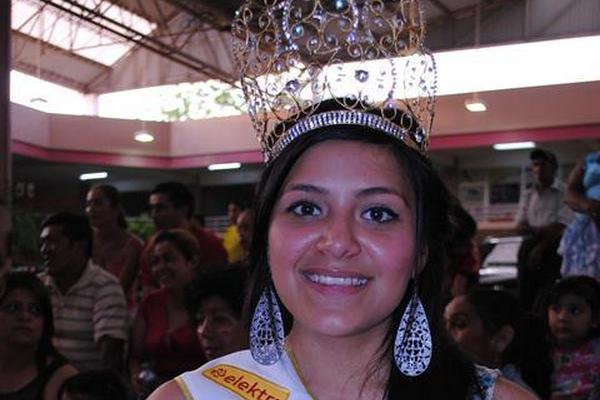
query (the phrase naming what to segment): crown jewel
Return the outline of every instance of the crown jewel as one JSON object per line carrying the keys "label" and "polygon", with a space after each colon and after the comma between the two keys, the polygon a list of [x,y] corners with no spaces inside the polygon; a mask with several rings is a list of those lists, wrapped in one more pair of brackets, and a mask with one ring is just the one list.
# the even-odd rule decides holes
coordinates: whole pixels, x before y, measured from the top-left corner
{"label": "crown jewel", "polygon": [[[418,0],[246,0],[237,13],[233,23],[234,53],[241,75],[241,82],[251,119],[267,161],[273,159],[292,140],[315,127],[341,124],[366,126],[383,131],[424,152],[428,143],[427,133],[432,124],[436,82],[436,70],[433,58],[423,44],[424,24]],[[329,99],[335,99],[340,106],[340,110],[316,115],[318,104]],[[397,124],[398,113],[402,113],[401,126]]]}

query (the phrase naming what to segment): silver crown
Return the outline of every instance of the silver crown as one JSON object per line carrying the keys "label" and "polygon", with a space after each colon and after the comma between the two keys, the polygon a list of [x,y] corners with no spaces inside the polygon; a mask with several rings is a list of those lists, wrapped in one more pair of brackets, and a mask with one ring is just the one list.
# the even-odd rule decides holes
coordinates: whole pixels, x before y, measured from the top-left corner
{"label": "silver crown", "polygon": [[[428,144],[428,135],[433,119],[436,83],[436,70],[433,58],[424,45],[424,20],[418,0],[246,0],[237,13],[233,23],[234,53],[241,75],[241,83],[252,122],[267,161],[272,159],[295,138],[317,127],[340,124],[365,126],[381,130],[424,152]],[[318,113],[317,106],[327,99],[335,99],[341,110]],[[401,125],[397,125],[398,113],[402,115]]]}

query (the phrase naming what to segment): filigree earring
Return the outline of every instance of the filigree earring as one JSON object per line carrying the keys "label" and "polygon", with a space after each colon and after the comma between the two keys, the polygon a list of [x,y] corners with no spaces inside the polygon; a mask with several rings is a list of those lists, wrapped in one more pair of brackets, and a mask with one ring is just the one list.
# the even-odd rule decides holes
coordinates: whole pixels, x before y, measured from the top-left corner
{"label": "filigree earring", "polygon": [[263,365],[271,365],[276,363],[279,359],[283,351],[284,333],[283,323],[280,308],[275,293],[268,282],[261,295],[253,314],[250,330],[250,348],[253,359]]}
{"label": "filigree earring", "polygon": [[429,326],[424,308],[418,296],[416,283],[415,283],[412,296],[400,322],[397,332],[394,345],[394,358],[397,366],[402,374],[413,377],[420,375],[427,369],[430,363],[432,355],[432,340]]}

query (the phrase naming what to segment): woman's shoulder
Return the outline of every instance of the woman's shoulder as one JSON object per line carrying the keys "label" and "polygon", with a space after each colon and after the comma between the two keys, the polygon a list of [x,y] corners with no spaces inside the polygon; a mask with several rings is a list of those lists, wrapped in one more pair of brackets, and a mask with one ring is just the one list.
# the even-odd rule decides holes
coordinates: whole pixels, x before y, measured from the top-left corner
{"label": "woman's shoulder", "polygon": [[58,392],[60,388],[65,381],[72,376],[76,375],[78,371],[71,365],[67,363],[56,363],[54,368],[49,375],[46,385],[44,389],[44,399],[54,399],[58,398]]}
{"label": "woman's shoulder", "polygon": [[209,399],[214,400],[224,400],[244,398],[254,398],[259,395],[264,399],[271,399],[288,398],[292,394],[294,399],[308,399],[301,383],[297,382],[295,375],[290,373],[285,356],[276,364],[269,366],[263,366],[253,360],[250,351],[243,350],[209,362],[196,370],[187,372],[168,382],[155,391],[149,399],[154,400],[178,399],[197,400]]}
{"label": "woman's shoulder", "polygon": [[493,396],[492,400],[537,400],[538,398],[535,394],[519,385],[499,376],[496,382]]}
{"label": "woman's shoulder", "polygon": [[238,398],[229,390],[223,390],[230,381],[235,382],[232,378],[228,378],[231,374],[231,369],[242,371],[248,374],[252,374],[254,363],[248,350],[244,350],[213,360],[194,370],[186,372],[160,386],[156,391],[152,393],[148,400],[197,400],[208,399],[215,400],[234,399]]}

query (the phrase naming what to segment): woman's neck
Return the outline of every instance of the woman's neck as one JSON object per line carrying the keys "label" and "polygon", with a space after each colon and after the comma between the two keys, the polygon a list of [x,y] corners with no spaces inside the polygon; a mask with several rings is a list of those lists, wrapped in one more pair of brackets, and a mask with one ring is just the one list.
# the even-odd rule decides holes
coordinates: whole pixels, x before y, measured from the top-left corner
{"label": "woman's neck", "polygon": [[301,330],[292,328],[287,340],[288,346],[292,352],[297,364],[298,372],[307,388],[316,399],[379,399],[383,398],[389,372],[389,365],[386,357],[381,358],[381,345],[386,332],[375,333],[371,332],[350,337],[331,337],[305,332]]}
{"label": "woman's neck", "polygon": [[94,239],[104,243],[116,241],[120,239],[123,233],[121,228],[116,224],[108,224],[104,225],[94,227]]}

